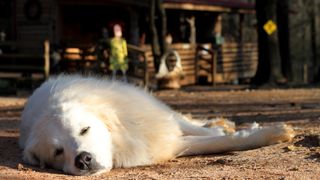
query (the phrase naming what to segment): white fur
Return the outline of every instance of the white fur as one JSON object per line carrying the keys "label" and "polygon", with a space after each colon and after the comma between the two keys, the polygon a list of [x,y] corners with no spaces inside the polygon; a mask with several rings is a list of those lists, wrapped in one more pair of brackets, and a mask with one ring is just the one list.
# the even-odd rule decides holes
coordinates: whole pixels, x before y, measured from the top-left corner
{"label": "white fur", "polygon": [[[216,153],[228,151],[249,149],[292,139],[291,129],[284,125],[280,125],[269,128],[262,128],[258,126],[231,134],[224,134],[224,127],[207,128],[195,125],[185,120],[186,118],[175,112],[148,94],[137,88],[126,84],[91,77],[71,76],[58,76],[47,81],[38,88],[29,99],[22,114],[19,144],[24,149],[23,154],[24,161],[30,164],[44,166],[49,165],[56,169],[60,169],[67,173],[78,175],[83,175],[108,171],[114,167],[129,167],[159,163],[179,156]],[[85,151],[92,155],[92,167],[86,170],[81,170],[75,166],[75,159],[78,154]],[[86,126],[90,128],[84,135],[80,133]],[[63,153],[56,155],[57,149],[63,149]]]}

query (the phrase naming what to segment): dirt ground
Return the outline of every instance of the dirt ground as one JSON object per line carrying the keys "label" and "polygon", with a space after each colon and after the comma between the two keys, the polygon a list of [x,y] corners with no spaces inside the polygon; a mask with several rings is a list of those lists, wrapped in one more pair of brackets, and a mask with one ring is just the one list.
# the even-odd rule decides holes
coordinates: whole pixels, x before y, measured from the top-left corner
{"label": "dirt ground", "polygon": [[256,121],[265,126],[280,122],[285,122],[293,126],[296,132],[294,142],[274,145],[253,150],[223,154],[189,157],[175,159],[163,164],[141,167],[122,169],[115,169],[108,173],[95,176],[80,177],[65,175],[58,171],[29,166],[21,162],[21,151],[17,145],[19,133],[18,126],[21,112],[26,98],[0,97],[0,179],[319,179],[320,175],[320,89],[261,90],[238,90],[228,91],[217,90],[213,91],[209,88],[194,88],[190,87],[180,91],[157,91],[153,94],[178,111],[186,114],[190,114],[196,118],[226,117],[236,122],[239,128],[247,127],[252,122]]}

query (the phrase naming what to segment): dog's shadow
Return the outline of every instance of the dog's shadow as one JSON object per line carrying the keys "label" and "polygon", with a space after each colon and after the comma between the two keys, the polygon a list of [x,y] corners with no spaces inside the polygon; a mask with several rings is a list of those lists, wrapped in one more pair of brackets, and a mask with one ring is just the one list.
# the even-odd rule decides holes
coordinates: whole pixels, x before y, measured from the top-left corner
{"label": "dog's shadow", "polygon": [[22,158],[22,148],[21,150],[18,144],[19,128],[19,121],[23,107],[22,106],[18,106],[14,107],[0,107],[0,164],[0,170],[10,169],[14,169],[18,171],[32,171],[50,173],[54,173],[58,174],[63,173],[52,169],[41,169],[40,167],[32,166],[23,163]]}
{"label": "dog's shadow", "polygon": [[19,127],[19,118],[21,114],[22,109],[21,105],[16,107],[0,107],[0,158],[0,166],[16,169],[21,160],[21,151],[18,145]]}
{"label": "dog's shadow", "polygon": [[47,173],[64,174],[60,171],[48,168],[42,169],[39,167],[26,164],[22,161],[22,151],[19,147],[18,142],[18,137],[6,137],[0,136],[0,148],[0,158],[1,156],[0,163],[0,167],[5,167],[19,171],[34,171],[38,172]]}
{"label": "dog's shadow", "polygon": [[3,166],[11,168],[16,169],[19,163],[21,163],[21,156],[22,152],[19,147],[18,144],[18,137],[10,137],[0,136],[0,147],[1,145],[0,152],[0,158],[1,156],[0,162],[0,166]]}

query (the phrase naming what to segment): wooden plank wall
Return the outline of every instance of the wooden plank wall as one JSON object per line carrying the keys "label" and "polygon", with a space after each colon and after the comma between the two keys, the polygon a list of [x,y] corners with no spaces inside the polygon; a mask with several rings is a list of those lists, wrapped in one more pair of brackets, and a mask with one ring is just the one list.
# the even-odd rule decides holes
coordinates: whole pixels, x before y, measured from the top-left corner
{"label": "wooden plank wall", "polygon": [[196,45],[187,44],[181,43],[177,43],[179,44],[172,44],[171,47],[172,49],[176,50],[179,54],[181,58],[181,62],[184,74],[184,78],[180,81],[181,85],[187,85],[194,84],[195,82],[195,61],[196,49]]}
{"label": "wooden plank wall", "polygon": [[[195,71],[194,67],[196,50],[196,45],[193,45],[185,43],[176,43],[178,44],[173,44],[169,47],[179,52],[181,59],[181,60],[183,71],[185,75],[183,79],[181,81],[181,85],[187,85],[194,84],[195,82]],[[155,83],[155,70],[154,66],[152,53],[151,48],[150,46],[144,46],[143,48],[146,52],[146,56],[148,64],[148,68],[150,80],[151,83]]]}
{"label": "wooden plank wall", "polygon": [[46,39],[50,40],[50,33],[52,33],[52,26],[53,20],[52,13],[54,6],[54,0],[39,0],[41,7],[41,15],[39,19],[33,20],[28,19],[25,14],[24,9],[25,4],[28,0],[17,0],[16,3],[16,37],[17,37],[16,41],[22,43],[25,48],[22,48],[21,51],[33,52],[37,52],[42,51],[43,48],[39,47],[42,43]]}
{"label": "wooden plank wall", "polygon": [[[216,82],[221,83],[231,82],[239,78],[253,78],[257,70],[258,58],[258,51],[256,43],[246,43],[242,46],[236,43],[227,43],[223,45],[221,51],[217,55],[217,73],[215,79]],[[173,44],[169,47],[179,52],[181,59],[183,71],[185,74],[184,78],[181,81],[181,85],[190,85],[196,83],[195,71],[195,67],[196,45],[182,43]],[[145,54],[147,59],[150,82],[155,84],[155,71],[153,62],[153,58],[150,46],[146,46],[142,48],[145,49]],[[208,77],[208,82],[212,82],[212,78],[211,72],[206,71],[205,69],[210,69],[210,62],[212,61],[212,57],[208,54],[204,54],[203,57],[209,59],[206,61],[200,61],[201,65],[205,68],[199,70],[199,75],[206,76]],[[210,48],[209,44],[206,45]]]}
{"label": "wooden plank wall", "polygon": [[[225,43],[221,48],[214,51],[217,59],[217,64],[215,78],[215,83],[226,83],[234,81],[234,80],[251,78],[255,76],[257,70],[258,60],[258,48],[256,43],[245,43],[241,45],[237,43]],[[208,82],[212,82],[212,77],[211,73],[212,69],[211,66],[212,58],[211,54],[205,52],[200,55],[200,59],[198,63],[199,69],[198,75],[203,77],[207,77]]]}

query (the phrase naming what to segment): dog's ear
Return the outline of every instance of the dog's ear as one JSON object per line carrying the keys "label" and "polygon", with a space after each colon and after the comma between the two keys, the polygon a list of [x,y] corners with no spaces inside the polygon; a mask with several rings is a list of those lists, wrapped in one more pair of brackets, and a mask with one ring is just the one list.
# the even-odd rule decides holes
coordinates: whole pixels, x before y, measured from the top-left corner
{"label": "dog's ear", "polygon": [[[46,149],[41,149],[42,147],[38,145],[40,144],[37,138],[33,138],[31,139],[29,138],[27,142],[27,144],[23,151],[23,161],[28,164],[36,166],[40,166],[40,168],[44,169],[46,165],[45,161],[43,159],[43,152],[48,153],[48,150]],[[42,151],[42,155],[41,153]]]}
{"label": "dog's ear", "polygon": [[28,141],[26,146],[23,151],[23,161],[26,163],[33,165],[38,165],[40,164],[40,160],[38,156],[36,155],[35,148],[35,144],[37,144],[33,141]]}

